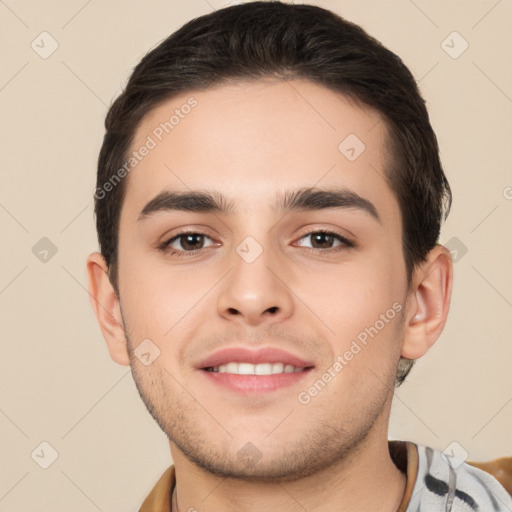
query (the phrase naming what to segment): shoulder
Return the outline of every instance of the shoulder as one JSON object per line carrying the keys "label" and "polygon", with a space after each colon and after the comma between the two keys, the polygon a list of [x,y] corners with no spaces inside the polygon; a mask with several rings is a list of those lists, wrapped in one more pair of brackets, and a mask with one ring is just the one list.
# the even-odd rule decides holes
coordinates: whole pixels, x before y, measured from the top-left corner
{"label": "shoulder", "polygon": [[176,480],[175,475],[175,468],[173,464],[165,470],[151,491],[144,500],[138,512],[163,512],[171,510],[171,495],[175,485]]}
{"label": "shoulder", "polygon": [[431,447],[420,445],[416,445],[418,453],[418,471],[414,493],[418,499],[417,508],[412,507],[411,510],[427,511],[440,510],[451,510],[455,512],[475,511],[504,512],[512,512],[512,498],[498,481],[488,473],[467,463],[458,457],[449,455]]}

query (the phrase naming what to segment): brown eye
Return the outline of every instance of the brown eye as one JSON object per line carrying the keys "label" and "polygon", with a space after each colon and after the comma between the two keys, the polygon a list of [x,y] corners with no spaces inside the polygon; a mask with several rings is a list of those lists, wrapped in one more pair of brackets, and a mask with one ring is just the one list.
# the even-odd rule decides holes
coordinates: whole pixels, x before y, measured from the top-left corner
{"label": "brown eye", "polygon": [[182,248],[186,250],[194,250],[202,248],[204,244],[204,235],[199,234],[195,233],[196,234],[191,234],[179,235],[178,239]]}
{"label": "brown eye", "polygon": [[315,250],[327,250],[332,249],[336,247],[341,246],[353,247],[355,245],[353,243],[344,237],[336,233],[327,231],[323,231],[314,231],[306,234],[301,237],[301,239],[305,239],[310,238],[311,241],[309,246],[307,245],[302,245],[303,247],[307,247],[311,248]]}
{"label": "brown eye", "polygon": [[211,240],[207,235],[201,233],[191,232],[181,232],[163,244],[162,249],[169,252],[178,254],[196,251],[209,247],[205,244],[206,239]]}
{"label": "brown eye", "polygon": [[311,237],[312,246],[315,248],[331,248],[335,240],[335,237],[326,233],[314,233],[310,235]]}

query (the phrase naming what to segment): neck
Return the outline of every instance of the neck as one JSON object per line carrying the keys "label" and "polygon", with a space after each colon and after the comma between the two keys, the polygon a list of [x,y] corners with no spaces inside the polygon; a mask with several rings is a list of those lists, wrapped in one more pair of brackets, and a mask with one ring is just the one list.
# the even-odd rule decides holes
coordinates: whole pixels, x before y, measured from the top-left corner
{"label": "neck", "polygon": [[273,483],[241,480],[214,475],[195,465],[171,440],[170,444],[176,473],[176,484],[172,512],[204,511],[227,512],[252,512],[275,509],[285,512],[300,512],[313,509],[317,512],[325,512],[335,510],[342,512],[368,511],[391,512],[397,511],[405,491],[406,476],[398,470],[391,459],[386,436],[375,437],[370,435],[361,444],[345,457],[333,465],[314,474],[294,481]]}

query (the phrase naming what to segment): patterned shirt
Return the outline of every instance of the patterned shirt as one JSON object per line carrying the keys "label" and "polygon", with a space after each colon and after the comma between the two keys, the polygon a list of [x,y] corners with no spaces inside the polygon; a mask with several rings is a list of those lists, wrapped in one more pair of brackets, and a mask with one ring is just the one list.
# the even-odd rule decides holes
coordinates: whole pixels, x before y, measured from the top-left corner
{"label": "patterned shirt", "polygon": [[[512,512],[512,498],[498,481],[488,473],[454,457],[448,457],[439,450],[407,441],[393,441],[388,442],[391,457],[396,466],[406,475],[406,489],[397,512]],[[142,504],[139,512],[171,512],[171,497],[175,484],[175,468],[172,464],[162,475]]]}
{"label": "patterned shirt", "polygon": [[[403,503],[397,512],[512,512],[512,498],[499,482],[492,475],[465,462],[455,457],[446,456],[443,452],[426,446],[397,442],[401,444],[406,444],[408,452],[407,481],[407,490]],[[409,485],[412,479],[415,485]],[[410,468],[411,464],[418,468]]]}

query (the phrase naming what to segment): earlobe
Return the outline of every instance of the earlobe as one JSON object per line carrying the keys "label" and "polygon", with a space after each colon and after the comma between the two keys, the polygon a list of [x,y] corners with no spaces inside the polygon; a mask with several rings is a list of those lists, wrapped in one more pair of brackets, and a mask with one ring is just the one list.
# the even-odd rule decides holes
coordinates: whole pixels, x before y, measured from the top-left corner
{"label": "earlobe", "polygon": [[130,366],[127,343],[123,326],[119,300],[111,283],[108,276],[108,269],[104,258],[100,253],[96,252],[89,255],[87,259],[87,270],[88,274],[90,302],[99,324],[102,333],[107,345],[111,358],[120,365]]}
{"label": "earlobe", "polygon": [[401,355],[409,359],[416,359],[423,356],[438,339],[446,323],[450,304],[453,280],[453,265],[450,252],[443,246],[437,244],[427,257],[427,261],[420,266],[415,273],[413,287],[409,294],[409,301],[406,313],[404,332],[404,338]]}

